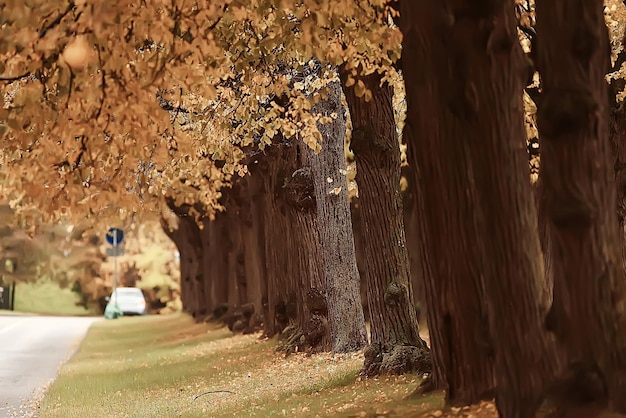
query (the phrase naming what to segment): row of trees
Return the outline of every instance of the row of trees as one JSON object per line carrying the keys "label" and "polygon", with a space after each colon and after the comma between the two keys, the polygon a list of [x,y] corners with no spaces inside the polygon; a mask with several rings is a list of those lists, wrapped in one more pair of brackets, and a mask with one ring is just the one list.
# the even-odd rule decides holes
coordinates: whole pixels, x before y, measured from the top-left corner
{"label": "row of trees", "polygon": [[[196,220],[188,207],[179,207],[170,201],[171,208],[179,216],[178,228],[169,233],[181,252],[182,293],[184,305],[195,317],[226,315],[230,326],[238,330],[250,330],[262,322],[266,336],[272,336],[290,327],[288,349],[349,351],[361,348],[367,343],[348,194],[347,171],[344,148],[345,124],[340,85],[336,79],[329,86],[326,97],[314,106],[314,112],[337,115],[332,121],[319,126],[323,145],[317,154],[302,142],[278,134],[263,153],[251,152],[248,165],[251,175],[239,179],[221,196],[225,211],[215,215],[215,220]],[[379,87],[380,76],[364,77],[374,94],[382,93],[381,101],[361,102],[351,86],[344,89],[351,112],[352,129],[351,146],[356,161],[359,196],[360,241],[362,276],[371,325],[371,356],[364,366],[369,375],[381,371],[430,370],[426,346],[419,336],[417,317],[411,290],[400,186],[400,149],[396,133],[392,103],[393,89],[389,84]]]}
{"label": "row of trees", "polygon": [[[3,29],[14,36],[0,42],[3,57],[2,164],[3,189],[19,198],[13,204],[26,219],[32,207],[50,216],[86,216],[91,219],[175,213],[174,221],[163,215],[161,222],[181,253],[181,291],[185,309],[199,317],[224,315],[233,329],[249,330],[261,324],[268,336],[290,329],[287,349],[352,351],[367,344],[356,254],[363,254],[360,268],[372,331],[363,372],[369,374],[415,370],[433,372],[420,390],[445,389],[450,403],[471,403],[494,395],[502,417],[532,417],[545,396],[575,385],[593,400],[626,414],[624,365],[624,255],[620,259],[618,239],[624,242],[622,205],[624,115],[621,103],[624,23],[622,2],[547,0],[537,3],[521,1],[327,1],[279,2],[215,1],[208,6],[168,0],[149,6],[123,1],[114,6],[56,1],[36,10],[25,4],[8,11]],[[401,192],[401,154],[393,95],[398,82],[405,86],[407,112],[402,137],[407,146],[409,215],[405,217]],[[344,100],[351,126],[350,144],[355,160],[359,195],[357,235],[353,236],[344,149],[346,130]],[[529,183],[526,124],[536,121],[543,151],[538,185]],[[430,352],[419,336],[411,283],[423,291],[431,342]],[[537,115],[524,114],[524,104],[535,104]],[[27,24],[38,20],[42,26],[35,31]]]}

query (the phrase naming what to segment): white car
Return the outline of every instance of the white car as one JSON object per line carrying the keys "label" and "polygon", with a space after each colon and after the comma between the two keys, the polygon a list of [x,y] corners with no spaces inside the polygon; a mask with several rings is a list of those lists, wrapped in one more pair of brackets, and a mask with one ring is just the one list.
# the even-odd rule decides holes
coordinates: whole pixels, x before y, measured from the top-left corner
{"label": "white car", "polygon": [[108,305],[113,305],[117,304],[117,307],[122,311],[124,315],[143,315],[147,313],[147,307],[145,298],[140,288],[132,287],[118,287],[108,300]]}

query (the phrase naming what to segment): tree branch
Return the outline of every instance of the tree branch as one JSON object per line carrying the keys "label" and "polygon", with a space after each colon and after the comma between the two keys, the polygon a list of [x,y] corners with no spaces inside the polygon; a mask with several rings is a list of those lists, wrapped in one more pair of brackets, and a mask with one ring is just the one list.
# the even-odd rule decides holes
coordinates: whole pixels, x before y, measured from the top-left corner
{"label": "tree branch", "polygon": [[29,71],[26,72],[20,75],[11,77],[0,77],[0,82],[12,82],[17,81],[30,76],[32,73]]}
{"label": "tree branch", "polygon": [[74,0],[69,0],[68,5],[65,10],[58,15],[54,20],[47,25],[42,28],[39,33],[39,38],[43,38],[49,31],[60,24],[60,23],[67,14],[75,8]]}

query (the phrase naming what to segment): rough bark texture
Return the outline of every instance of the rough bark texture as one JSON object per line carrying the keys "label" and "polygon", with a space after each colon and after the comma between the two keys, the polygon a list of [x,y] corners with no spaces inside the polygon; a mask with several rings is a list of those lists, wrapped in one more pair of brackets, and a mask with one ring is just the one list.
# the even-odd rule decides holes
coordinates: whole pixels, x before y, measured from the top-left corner
{"label": "rough bark texture", "polygon": [[[450,113],[446,125],[452,140],[468,142],[471,167],[477,191],[473,217],[483,241],[483,277],[491,333],[495,348],[495,370],[497,385],[496,404],[502,417],[534,417],[542,399],[545,384],[553,378],[557,364],[553,342],[543,328],[543,312],[541,302],[545,279],[534,197],[528,177],[528,161],[523,116],[522,94],[526,64],[518,41],[517,24],[513,9],[508,2],[482,2],[480,6],[464,0],[452,8],[455,18],[450,33],[449,68],[453,71],[444,91]],[[455,130],[450,121],[458,126]]]}
{"label": "rough bark texture", "polygon": [[542,146],[541,170],[547,193],[546,202],[553,233],[554,291],[553,304],[546,323],[567,350],[570,362],[583,369],[599,373],[607,388],[609,401],[614,409],[626,414],[626,353],[624,341],[624,272],[619,253],[618,223],[615,216],[616,199],[611,159],[607,86],[604,78],[609,66],[609,47],[601,0],[544,0],[537,3],[538,58],[543,90],[538,122]]}
{"label": "rough bark texture", "polygon": [[334,113],[338,117],[332,122],[318,126],[323,138],[321,151],[317,154],[310,150],[305,151],[314,182],[314,191],[323,261],[323,270],[325,281],[331,343],[333,352],[346,352],[358,350],[367,343],[364,319],[360,296],[360,280],[357,269],[347,189],[345,155],[344,151],[345,123],[339,82],[332,82],[327,89],[329,94],[313,106],[313,113],[329,116]]}
{"label": "rough bark texture", "polygon": [[227,252],[228,268],[227,280],[228,288],[227,311],[224,317],[224,321],[232,331],[239,332],[243,330],[249,320],[244,314],[242,307],[247,302],[246,281],[243,248],[242,234],[241,232],[243,223],[240,218],[241,196],[241,183],[244,179],[237,179],[230,189],[222,191],[224,197],[226,197],[225,202],[226,211],[225,212],[224,227],[229,239],[230,245]]}
{"label": "rough bark texture", "polygon": [[247,329],[243,332],[252,331],[263,323],[263,308],[262,304],[263,290],[266,286],[265,263],[265,259],[262,230],[262,200],[259,194],[259,181],[258,176],[247,176],[243,181],[243,198],[242,209],[240,218],[242,223],[242,240],[244,248],[247,301],[253,307]]}
{"label": "rough bark texture", "polygon": [[181,287],[186,295],[183,301],[186,311],[192,315],[196,320],[202,320],[207,313],[207,308],[205,302],[208,287],[205,282],[205,277],[203,273],[203,251],[199,226],[194,217],[190,215],[191,208],[188,204],[180,207],[176,206],[171,199],[166,199],[166,203],[178,218],[178,229],[175,234],[172,230],[170,237],[176,236],[180,242],[175,241],[179,247],[181,270]]}
{"label": "rough bark texture", "polygon": [[420,232],[420,218],[421,214],[419,210],[418,200],[420,199],[415,177],[411,166],[405,166],[402,170],[402,174],[406,181],[407,187],[403,194],[402,200],[403,204],[403,213],[405,229],[407,247],[409,258],[411,283],[413,291],[413,302],[415,306],[417,318],[421,328],[427,328],[427,306],[425,298],[425,294],[424,283],[426,275],[423,242],[424,232]]}
{"label": "rough bark texture", "polygon": [[547,192],[542,177],[542,171],[540,166],[538,180],[534,186],[535,196],[537,211],[539,231],[544,263],[545,285],[543,289],[542,304],[542,310],[547,314],[552,304],[552,293],[554,282],[552,238],[553,233],[546,203]]}
{"label": "rough bark texture", "polygon": [[367,294],[364,277],[365,277],[365,258],[364,241],[368,238],[363,235],[362,223],[360,219],[361,215],[361,205],[358,197],[350,197],[350,203],[352,222],[352,228],[355,247],[355,252],[358,272],[361,279],[360,284],[361,303],[363,307],[365,321],[369,322],[369,309],[367,299]]}
{"label": "rough bark texture", "polygon": [[227,206],[228,222],[227,230],[231,238],[232,246],[229,255],[229,260],[230,276],[235,283],[235,287],[236,295],[232,296],[229,293],[229,306],[234,306],[239,307],[246,302],[247,296],[247,290],[246,292],[247,282],[245,272],[245,261],[243,253],[242,229],[243,223],[241,220],[241,184],[242,180],[238,179],[233,186],[230,192],[231,196],[230,202]]}
{"label": "rough bark texture", "polygon": [[415,233],[422,237],[424,256],[424,287],[428,310],[428,319],[433,367],[429,388],[446,389],[447,401],[454,404],[468,404],[492,397],[495,384],[492,366],[493,352],[490,341],[482,282],[481,248],[477,238],[480,232],[467,219],[474,211],[471,195],[475,186],[467,177],[470,173],[466,160],[467,151],[463,140],[446,138],[440,131],[444,121],[441,112],[446,104],[439,91],[447,80],[441,80],[441,72],[448,70],[445,61],[447,47],[442,36],[449,29],[450,19],[437,1],[401,1],[401,28],[404,36],[402,61],[407,95],[407,119],[403,136],[408,146],[408,160],[417,186],[416,203],[420,221]]}
{"label": "rough bark texture", "polygon": [[209,319],[219,319],[227,311],[228,297],[228,251],[231,245],[229,236],[225,228],[225,224],[227,215],[223,213],[216,213],[214,220],[205,219],[203,228],[200,232],[203,257],[203,272],[206,290],[204,299]]}
{"label": "rough bark texture", "polygon": [[[423,0],[419,2],[402,2],[405,42],[403,62],[408,99],[408,131],[416,123],[414,142],[418,149],[412,153],[420,177],[419,184],[426,202],[427,246],[437,282],[433,286],[443,286],[444,305],[430,304],[440,315],[429,314],[430,329],[434,329],[433,351],[437,351],[436,343],[450,344],[444,350],[464,357],[464,362],[456,363],[450,355],[436,360],[443,361],[450,388],[466,378],[469,383],[463,402],[482,396],[494,387],[490,359],[495,359],[494,370],[497,386],[497,405],[502,417],[532,417],[539,405],[544,386],[553,376],[556,361],[552,341],[544,330],[540,301],[544,277],[535,206],[528,175],[523,118],[522,95],[523,55],[517,38],[516,21],[512,7],[505,1],[485,2]],[[438,323],[430,323],[431,318],[443,323],[441,329],[457,327],[443,337],[437,336]],[[478,339],[473,347],[469,343],[470,337]],[[449,390],[452,399],[459,394]],[[444,314],[444,321],[435,317]]]}
{"label": "rough bark texture", "polygon": [[163,230],[166,234],[175,244],[179,252],[180,270],[181,301],[183,306],[183,311],[193,315],[194,310],[193,305],[193,291],[191,282],[190,269],[191,263],[187,261],[188,259],[187,255],[188,247],[186,234],[184,225],[182,225],[179,220],[177,229],[170,229],[170,226],[166,220],[162,218],[161,221],[161,225]]}
{"label": "rough bark texture", "polygon": [[298,311],[298,318],[295,332],[291,339],[292,343],[288,350],[307,349],[313,352],[326,351],[331,350],[328,320],[328,304],[325,296],[326,290],[321,262],[322,258],[322,253],[314,192],[313,176],[309,167],[303,165],[302,152],[306,144],[295,144],[300,168],[293,172],[285,182],[286,202],[288,206],[288,212],[298,239],[295,257],[300,272],[298,276],[300,280],[295,289]]}
{"label": "rough bark texture", "polygon": [[292,139],[277,137],[273,144],[252,163],[252,175],[260,178],[263,185],[252,204],[263,213],[262,221],[264,241],[265,267],[267,274],[267,310],[264,333],[269,336],[283,332],[281,347],[287,352],[307,350],[316,352],[330,350],[329,330],[327,318],[326,285],[323,279],[321,248],[311,168],[305,165],[304,156],[300,149],[303,145]]}
{"label": "rough bark texture", "polygon": [[207,313],[207,308],[205,304],[207,284],[203,272],[203,262],[204,254],[203,252],[199,226],[195,219],[188,214],[185,216],[181,216],[180,221],[184,226],[186,233],[187,240],[186,261],[189,267],[189,275],[191,279],[192,297],[194,304],[195,310],[192,316],[199,320],[203,319]]}
{"label": "rough bark texture", "polygon": [[[400,181],[400,151],[393,111],[393,87],[386,83],[381,86],[382,75],[376,73],[358,78],[372,93],[372,100],[368,102],[357,96],[354,87],[343,87],[351,117],[352,125],[351,147],[354,153],[357,166],[356,179],[359,189],[361,231],[364,235],[363,243],[365,280],[370,322],[370,345],[366,351],[363,373],[370,376],[381,373],[430,372],[431,364],[428,347],[420,337],[417,317],[413,301],[409,262],[405,236]],[[347,76],[342,73],[342,82]]]}
{"label": "rough bark texture", "polygon": [[287,282],[290,278],[288,268],[288,259],[286,255],[290,253],[290,227],[288,219],[281,209],[280,196],[286,172],[293,172],[294,166],[286,170],[284,152],[285,148],[278,143],[266,148],[265,156],[258,160],[258,174],[262,177],[263,207],[263,215],[265,266],[267,277],[267,290],[265,296],[264,332],[266,336],[270,337],[282,332],[289,322],[286,312],[288,297]]}

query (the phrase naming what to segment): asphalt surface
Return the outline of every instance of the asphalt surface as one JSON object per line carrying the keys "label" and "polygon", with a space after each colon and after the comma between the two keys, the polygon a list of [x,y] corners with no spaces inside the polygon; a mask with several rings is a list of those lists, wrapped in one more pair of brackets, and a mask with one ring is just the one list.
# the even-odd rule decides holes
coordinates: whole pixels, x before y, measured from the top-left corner
{"label": "asphalt surface", "polygon": [[0,418],[33,416],[36,407],[50,382],[54,380],[61,365],[68,360],[78,347],[90,325],[100,318],[76,317],[7,316],[0,316]]}

